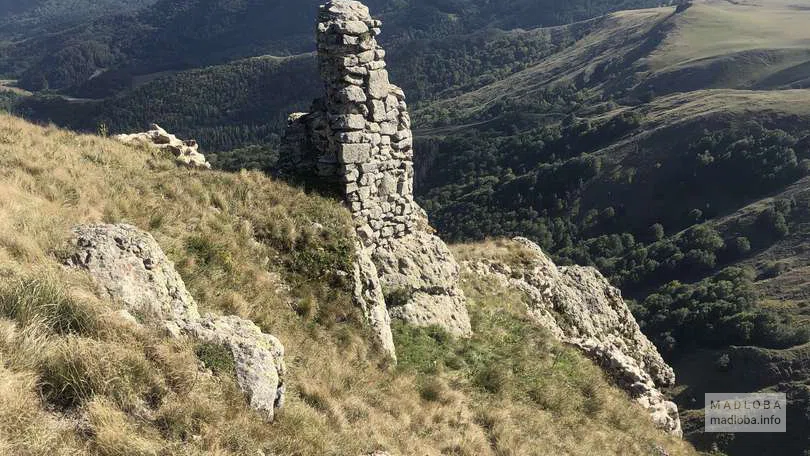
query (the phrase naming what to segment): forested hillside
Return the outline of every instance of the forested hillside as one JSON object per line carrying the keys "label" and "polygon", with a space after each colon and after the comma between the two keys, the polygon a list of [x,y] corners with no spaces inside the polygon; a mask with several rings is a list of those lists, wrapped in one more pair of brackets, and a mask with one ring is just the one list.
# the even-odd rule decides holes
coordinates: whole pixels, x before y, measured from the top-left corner
{"label": "forested hillside", "polygon": [[0,41],[8,39],[21,39],[33,37],[43,33],[51,33],[109,15],[135,11],[155,3],[158,0],[133,0],[129,1],[115,0],[0,0]]}
{"label": "forested hillside", "polygon": [[[318,2],[314,0],[233,1],[211,0],[160,0],[151,6],[125,16],[115,15],[98,19],[60,33],[40,36],[6,46],[6,59],[0,59],[0,74],[17,77],[25,88],[34,90],[72,88],[106,71],[134,76],[167,70],[175,70],[227,62],[234,59],[264,54],[284,55],[299,53],[312,48],[312,25]],[[577,0],[570,2],[513,0],[481,4],[469,0],[396,2],[388,0],[376,0],[368,3],[386,21],[391,43],[401,43],[417,38],[431,38],[475,31],[481,28],[533,27],[566,23],[626,7],[652,6],[658,2],[647,0],[631,0],[619,2]]]}

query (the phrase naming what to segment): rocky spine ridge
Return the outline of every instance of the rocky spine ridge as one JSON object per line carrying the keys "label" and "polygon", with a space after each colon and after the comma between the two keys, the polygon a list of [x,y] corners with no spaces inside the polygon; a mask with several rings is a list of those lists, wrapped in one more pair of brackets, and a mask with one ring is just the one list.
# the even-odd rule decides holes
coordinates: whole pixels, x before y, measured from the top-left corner
{"label": "rocky spine ridge", "polygon": [[642,332],[618,290],[595,268],[574,266],[570,267],[557,267],[539,246],[525,238],[515,238],[513,247],[524,253],[524,260],[516,264],[495,259],[482,259],[464,262],[463,267],[468,273],[499,282],[501,286],[522,291],[528,297],[528,313],[531,319],[546,329],[558,340],[576,347],[602,367],[615,382],[648,411],[658,427],[674,435],[683,436],[677,406],[666,398],[659,388],[675,384],[674,370],[665,362],[656,348]]}

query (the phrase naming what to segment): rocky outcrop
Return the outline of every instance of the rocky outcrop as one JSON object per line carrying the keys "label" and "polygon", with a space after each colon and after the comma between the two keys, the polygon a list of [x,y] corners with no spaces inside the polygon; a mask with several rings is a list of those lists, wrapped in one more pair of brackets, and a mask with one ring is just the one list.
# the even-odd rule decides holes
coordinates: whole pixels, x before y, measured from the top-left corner
{"label": "rocky outcrop", "polygon": [[437,325],[458,336],[470,336],[472,332],[463,293],[459,287],[459,266],[446,245],[436,236],[423,232],[416,232],[407,236],[394,239],[384,248],[375,248],[373,257],[379,273],[382,286],[386,293],[386,300],[391,316],[419,326]]}
{"label": "rocky outcrop", "polygon": [[608,374],[640,404],[648,410],[656,424],[669,433],[680,436],[682,432],[677,407],[662,394],[658,387],[674,385],[675,380],[674,371],[665,362],[653,344],[644,336],[621,295],[596,269],[587,267],[557,267],[542,251],[539,246],[524,238],[516,238],[514,247],[523,250],[528,260],[519,264],[508,264],[491,258],[465,262],[463,266],[469,272],[479,276],[499,281],[504,287],[521,290],[528,298],[528,313],[535,322],[549,330],[559,340],[577,347],[606,370]]}
{"label": "rocky outcrop", "polygon": [[174,337],[191,336],[208,343],[218,344],[229,348],[234,359],[237,379],[251,406],[269,420],[273,419],[275,410],[284,404],[284,348],[278,339],[261,331],[253,322],[233,316],[200,316],[196,303],[186,288],[182,279],[152,236],[132,226],[122,225],[95,225],[79,226],[74,229],[74,252],[68,261],[68,265],[88,271],[99,287],[111,297],[124,305],[127,319],[163,328]]}
{"label": "rocky outcrop", "polygon": [[174,155],[177,163],[190,168],[206,169],[210,169],[211,165],[206,160],[205,156],[199,152],[199,146],[195,140],[181,140],[174,135],[170,134],[156,124],[152,124],[149,131],[140,133],[116,135],[112,138],[124,144],[135,145],[146,145],[169,151]]}
{"label": "rocky outcrop", "polygon": [[285,397],[283,347],[276,337],[263,333],[253,322],[234,316],[216,316],[207,315],[205,318],[192,322],[185,327],[184,331],[200,340],[225,346],[230,349],[234,359],[235,370],[238,383],[248,399],[251,406],[272,421],[275,409],[283,408]]}
{"label": "rocky outcrop", "polygon": [[390,315],[387,309],[383,288],[379,278],[378,270],[371,257],[372,252],[358,241],[355,248],[356,259],[353,272],[354,280],[354,288],[353,293],[355,302],[361,307],[378,345],[383,352],[387,353],[392,360],[396,362],[396,352],[393,340]]}
{"label": "rocky outcrop", "polygon": [[[440,325],[456,335],[469,335],[471,331],[463,293],[458,286],[458,266],[442,241],[428,232],[426,217],[413,198],[414,154],[410,119],[403,91],[389,81],[385,53],[375,39],[381,32],[381,22],[372,18],[367,7],[360,2],[347,0],[334,0],[322,6],[318,15],[317,38],[319,66],[325,89],[324,97],[314,101],[309,113],[297,113],[290,116],[280,155],[280,173],[284,176],[308,182],[342,196],[351,212],[364,250],[373,261],[386,297],[397,295],[396,303],[386,301],[391,315],[416,325]],[[386,340],[391,329],[384,326],[389,316],[382,316],[378,292],[368,293],[358,300],[380,340]],[[366,274],[356,288],[368,291],[369,278]],[[370,270],[365,264],[361,270]]]}
{"label": "rocky outcrop", "polygon": [[127,311],[145,321],[177,321],[190,322],[200,319],[197,306],[174,267],[157,244],[152,236],[129,225],[88,225],[75,228],[75,252],[69,261],[72,266],[87,269],[98,285],[111,297],[122,302]]}

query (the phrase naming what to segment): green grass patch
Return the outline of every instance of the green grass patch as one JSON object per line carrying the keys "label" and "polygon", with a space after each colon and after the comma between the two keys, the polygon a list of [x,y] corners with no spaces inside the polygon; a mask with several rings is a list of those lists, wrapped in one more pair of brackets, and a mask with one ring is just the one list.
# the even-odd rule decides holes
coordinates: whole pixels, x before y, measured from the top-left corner
{"label": "green grass patch", "polygon": [[214,343],[199,343],[195,349],[195,353],[201,362],[216,375],[235,375],[235,361],[231,350],[223,345]]}
{"label": "green grass patch", "polygon": [[461,384],[493,397],[532,402],[539,408],[561,415],[572,412],[594,416],[601,410],[604,399],[602,389],[608,385],[598,368],[574,349],[562,346],[542,329],[523,317],[507,312],[470,307],[475,333],[471,339],[456,339],[438,327],[419,328],[397,323],[394,327],[395,342],[398,348],[399,369],[418,373],[422,379],[422,398],[429,401],[436,401],[440,395],[436,385],[425,380],[433,376],[450,376],[461,379]]}

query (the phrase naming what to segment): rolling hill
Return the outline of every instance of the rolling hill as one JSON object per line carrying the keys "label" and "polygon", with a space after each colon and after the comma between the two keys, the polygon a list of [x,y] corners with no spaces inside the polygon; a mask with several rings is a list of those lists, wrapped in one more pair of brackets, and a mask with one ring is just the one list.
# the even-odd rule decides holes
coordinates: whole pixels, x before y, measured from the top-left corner
{"label": "rolling hill", "polygon": [[[28,39],[4,45],[6,57],[0,60],[0,74],[20,80],[22,87],[32,90],[73,88],[106,72],[121,73],[134,76],[169,70],[178,70],[223,63],[236,59],[264,54],[287,55],[300,53],[312,47],[311,26],[318,3],[313,0],[302,1],[282,0],[265,1],[253,0],[159,0],[155,2],[133,4],[115,14],[88,20],[69,29],[47,34],[35,34]],[[570,2],[511,0],[504,2],[479,4],[469,0],[396,2],[388,0],[374,0],[369,4],[386,22],[392,43],[403,43],[415,38],[436,38],[491,27],[533,27],[565,23],[628,7],[650,6],[657,3],[650,0],[630,0],[619,2],[577,0]],[[51,8],[27,9],[40,20],[45,20]],[[56,12],[63,3],[55,2]]]}

